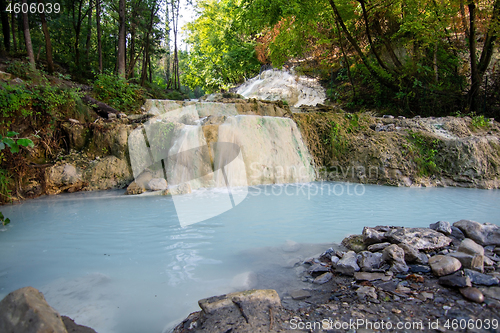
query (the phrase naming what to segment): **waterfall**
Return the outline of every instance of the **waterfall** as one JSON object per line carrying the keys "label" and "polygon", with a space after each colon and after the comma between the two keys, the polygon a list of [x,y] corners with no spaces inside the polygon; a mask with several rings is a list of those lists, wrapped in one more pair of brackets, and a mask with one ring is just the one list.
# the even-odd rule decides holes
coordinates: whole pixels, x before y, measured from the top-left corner
{"label": "waterfall", "polygon": [[[129,137],[129,151],[132,170],[136,180],[146,174],[151,174],[150,178],[165,178],[170,189],[187,184],[191,190],[206,188],[220,188],[219,193],[208,198],[195,193],[191,196],[175,195],[173,199],[181,226],[185,226],[202,221],[220,214],[234,207],[243,201],[248,193],[248,186],[264,184],[281,184],[313,181],[315,177],[311,156],[303,142],[299,131],[294,121],[289,118],[249,115],[238,115],[235,105],[209,102],[189,102],[185,105],[172,101],[148,101],[145,106],[156,116],[134,130]],[[218,125],[211,122],[204,125],[204,120],[210,116],[218,116]]]}
{"label": "waterfall", "polygon": [[261,72],[262,73],[246,82],[237,89],[237,93],[247,98],[255,98],[261,100],[282,100],[287,101],[290,106],[299,107],[303,105],[309,105],[313,106],[324,103],[326,99],[325,89],[320,85],[316,79],[296,75],[293,71],[272,69]]}

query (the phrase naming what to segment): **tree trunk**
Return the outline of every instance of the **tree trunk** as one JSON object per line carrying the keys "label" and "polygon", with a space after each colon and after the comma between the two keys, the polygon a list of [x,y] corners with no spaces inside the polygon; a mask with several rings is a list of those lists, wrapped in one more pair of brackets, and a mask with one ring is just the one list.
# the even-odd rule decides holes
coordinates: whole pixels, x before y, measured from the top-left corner
{"label": "tree trunk", "polygon": [[399,91],[399,88],[391,81],[386,79],[379,75],[369,62],[356,41],[347,28],[333,0],[328,0],[334,12],[335,17],[337,21],[340,25],[349,42],[363,62],[367,69],[374,78],[383,85],[390,89],[394,91]]}
{"label": "tree trunk", "polygon": [[6,11],[6,5],[7,5],[5,0],[0,0],[0,17],[2,25],[2,30],[4,39],[4,43],[6,51],[10,53],[10,30],[8,13]]}
{"label": "tree trunk", "polygon": [[82,16],[82,12],[83,0],[79,0],[78,9],[78,16],[75,22],[75,6],[73,6],[72,13],[73,22],[73,26],[75,31],[75,40],[74,44],[75,58],[75,64],[76,68],[79,68],[80,64],[80,54],[79,43],[81,28],[81,26],[83,19],[87,13],[86,14]]}
{"label": "tree trunk", "polygon": [[89,5],[88,24],[88,30],[87,34],[85,54],[86,58],[86,63],[87,69],[90,69],[90,47],[91,43],[92,23],[92,9],[93,7],[92,0],[89,0]]}
{"label": "tree trunk", "polygon": [[125,10],[125,0],[119,0],[119,33],[118,40],[117,63],[117,67],[118,75],[125,78],[126,72],[125,54],[126,50],[126,41]]}
{"label": "tree trunk", "polygon": [[[31,39],[29,25],[28,13],[23,13],[23,28],[27,53],[32,69],[36,69],[35,59],[34,56]],[[23,0],[21,4],[27,4],[27,0]]]}
{"label": "tree trunk", "polygon": [[476,7],[473,0],[469,0],[468,4],[469,14],[469,48],[470,56],[471,78],[471,85],[468,98],[469,100],[469,111],[473,112],[477,111],[478,105],[478,99],[480,83],[480,79],[477,64],[476,47],[476,34],[475,11]]}
{"label": "tree trunk", "polygon": [[[12,33],[13,47],[14,51],[17,51],[17,46],[16,29],[15,30],[16,22],[16,15],[13,10],[11,13],[11,27]],[[13,2],[12,0],[11,4]]]}
{"label": "tree trunk", "polygon": [[494,4],[492,15],[486,36],[483,48],[479,62],[478,67],[478,74],[481,80],[483,76],[491,61],[492,53],[493,55],[494,44],[497,38],[500,27],[500,0],[496,0]]}
{"label": "tree trunk", "polygon": [[145,86],[144,85],[147,75],[147,67],[150,60],[150,36],[152,32],[154,17],[156,13],[156,3],[154,3],[152,8],[150,17],[150,21],[148,25],[148,30],[146,34],[146,39],[144,53],[142,70],[141,79],[141,86]]}
{"label": "tree trunk", "polygon": [[101,31],[100,20],[100,1],[102,0],[96,0],[96,19],[97,31],[97,35],[98,61],[99,73],[100,73],[104,72],[103,71],[102,47],[101,36],[102,35]]}
{"label": "tree trunk", "polygon": [[44,34],[45,40],[46,48],[47,68],[50,75],[54,72],[54,67],[52,55],[52,49],[50,36],[45,16],[44,12],[40,12],[40,17],[42,25],[42,29]]}

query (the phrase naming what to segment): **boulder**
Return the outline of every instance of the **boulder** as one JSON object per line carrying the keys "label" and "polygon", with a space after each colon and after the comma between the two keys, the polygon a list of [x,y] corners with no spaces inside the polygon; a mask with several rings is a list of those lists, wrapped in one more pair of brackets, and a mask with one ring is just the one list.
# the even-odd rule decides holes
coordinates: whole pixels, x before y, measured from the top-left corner
{"label": "boulder", "polygon": [[400,228],[396,229],[393,229],[384,234],[390,242],[398,244],[404,242],[414,247],[418,250],[434,250],[442,248],[448,245],[452,242],[452,239],[446,236],[439,232],[426,228]]}
{"label": "boulder", "polygon": [[47,194],[58,194],[65,191],[74,192],[70,189],[80,189],[83,185],[82,177],[82,173],[80,169],[78,169],[73,165],[71,164],[55,165],[48,170],[47,178]]}
{"label": "boulder", "polygon": [[360,268],[357,263],[357,256],[355,252],[353,251],[348,251],[337,264],[336,271],[341,273],[345,275],[353,276],[355,272],[359,271],[361,269]]}
{"label": "boulder", "polygon": [[459,252],[461,252],[473,255],[479,255],[484,256],[484,248],[480,245],[479,245],[471,239],[467,238],[465,238],[461,243],[458,249]]}
{"label": "boulder", "polygon": [[366,249],[366,245],[363,241],[363,236],[361,235],[350,235],[342,240],[341,244],[347,248],[348,249],[357,253]]}
{"label": "boulder", "polygon": [[0,332],[31,333],[68,333],[60,315],[51,307],[47,303],[42,293],[36,289],[31,287],[25,287],[12,292],[5,297],[0,303]]}
{"label": "boulder", "polygon": [[353,275],[357,281],[373,281],[377,280],[388,281],[391,279],[391,276],[386,275],[383,273],[377,272],[379,273],[361,272],[357,272]]}
{"label": "boulder", "polygon": [[90,163],[88,168],[85,170],[83,178],[88,184],[88,190],[101,190],[117,188],[123,188],[132,182],[133,178],[131,171],[126,159],[120,159],[114,156],[107,156],[91,163]]}
{"label": "boulder", "polygon": [[361,270],[363,271],[370,272],[379,269],[382,265],[384,261],[382,259],[383,254],[379,252],[374,253],[367,251],[363,251],[359,253],[358,265],[359,265]]}
{"label": "boulder", "polygon": [[365,228],[364,226],[362,235],[363,237],[363,242],[367,245],[369,245],[384,242],[382,241],[386,240],[385,234],[384,232],[380,232],[374,228],[366,227]]}
{"label": "boulder", "polygon": [[436,231],[440,232],[447,236],[449,236],[452,232],[451,225],[449,222],[445,221],[439,221],[437,222],[429,225],[429,228]]}
{"label": "boulder", "polygon": [[479,272],[472,270],[468,269],[464,269],[465,274],[469,277],[472,283],[478,285],[491,286],[498,285],[499,283],[499,279],[494,276],[486,274],[483,274]]}
{"label": "boulder", "polygon": [[311,297],[311,293],[308,291],[303,289],[299,289],[297,290],[293,290],[289,292],[289,295],[295,300],[302,300]]}
{"label": "boulder", "polygon": [[166,190],[167,188],[167,181],[163,178],[153,178],[148,182],[148,186],[151,191],[155,191]]}
{"label": "boulder", "polygon": [[391,264],[390,270],[396,273],[406,273],[409,269],[404,259],[405,253],[403,249],[393,243],[392,245],[385,248],[382,253],[383,254],[382,259],[387,262]]}
{"label": "boulder", "polygon": [[458,228],[454,226],[451,227],[452,231],[450,235],[450,237],[452,237],[460,241],[464,239],[465,237],[464,233]]}
{"label": "boulder", "polygon": [[466,236],[474,241],[480,245],[484,246],[489,245],[500,245],[500,227],[496,225],[488,223],[480,224],[479,222],[468,220],[461,220],[452,224],[461,230]]}
{"label": "boulder", "polygon": [[447,275],[453,273],[457,271],[461,268],[461,262],[457,259],[449,256],[437,255],[429,258],[429,264],[433,272],[437,276],[442,276]]}
{"label": "boulder", "polygon": [[459,260],[460,261],[463,268],[467,268],[476,270],[480,272],[483,272],[484,268],[484,256],[480,255],[473,255],[461,252],[452,252],[454,253],[450,253],[446,256],[450,256]]}

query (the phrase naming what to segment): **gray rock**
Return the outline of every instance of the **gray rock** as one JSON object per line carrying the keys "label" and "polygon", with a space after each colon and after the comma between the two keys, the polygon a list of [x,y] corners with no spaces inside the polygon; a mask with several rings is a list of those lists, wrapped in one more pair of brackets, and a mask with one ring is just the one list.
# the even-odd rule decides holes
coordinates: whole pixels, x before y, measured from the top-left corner
{"label": "gray rock", "polygon": [[488,223],[480,224],[479,222],[468,220],[461,220],[452,224],[458,228],[469,238],[473,240],[477,243],[483,246],[488,245],[500,245],[500,227],[496,225]]}
{"label": "gray rock", "polygon": [[341,273],[345,275],[348,275],[353,276],[355,272],[359,271],[361,269],[360,268],[357,263],[357,256],[355,252],[353,251],[348,251],[337,264],[336,271]]}
{"label": "gray rock", "polygon": [[168,190],[171,195],[180,195],[187,194],[191,193],[191,187],[189,183],[185,183],[175,186],[170,186]]}
{"label": "gray rock", "polygon": [[458,228],[454,226],[451,227],[452,231],[450,237],[452,237],[460,241],[464,239],[465,237],[464,233]]}
{"label": "gray rock", "polygon": [[410,272],[415,273],[427,273],[431,272],[431,268],[429,266],[425,265],[409,265],[409,268]]}
{"label": "gray rock", "polygon": [[444,247],[448,245],[452,242],[452,239],[446,236],[439,232],[426,228],[399,228],[397,229],[393,229],[385,233],[385,235],[390,242],[395,243],[400,243],[405,242],[419,250],[436,250]]}
{"label": "gray rock", "polygon": [[491,298],[500,301],[500,287],[483,287],[479,288],[486,298]]}
{"label": "gray rock", "polygon": [[355,272],[354,275],[355,279],[359,281],[373,281],[377,280],[388,281],[391,279],[391,276],[386,275],[383,273],[379,273],[361,272]]}
{"label": "gray rock", "polygon": [[383,254],[382,259],[387,262],[391,264],[390,270],[396,273],[406,273],[409,269],[404,259],[405,253],[403,249],[393,243],[392,245],[385,248],[382,253]]}
{"label": "gray rock", "polygon": [[390,245],[391,245],[391,243],[385,242],[381,243],[379,243],[373,244],[368,246],[367,250],[372,252],[376,252],[381,251]]}
{"label": "gray rock", "polygon": [[314,279],[313,283],[318,284],[323,284],[331,280],[333,276],[334,275],[330,272],[327,272],[319,276]]}
{"label": "gray rock", "polygon": [[446,235],[447,236],[449,236],[452,232],[451,224],[449,222],[445,221],[439,221],[437,222],[429,225],[429,228],[436,231],[440,232]]}
{"label": "gray rock", "polygon": [[440,277],[438,281],[439,284],[444,286],[451,287],[460,287],[458,288],[466,287],[470,287],[472,286],[470,278],[466,276],[463,276],[461,272],[457,272],[457,273],[445,276]]}
{"label": "gray rock", "polygon": [[450,274],[455,272],[461,268],[461,263],[458,259],[448,256],[437,255],[429,258],[429,264],[433,272],[437,276],[442,276]]}
{"label": "gray rock", "polygon": [[297,289],[299,290],[293,290],[289,292],[289,295],[295,300],[302,300],[311,297],[311,293],[309,291],[301,289]]}
{"label": "gray rock", "polygon": [[376,229],[368,227],[364,227],[362,235],[363,235],[363,242],[367,245],[375,244],[376,243],[380,243],[386,240],[385,233],[377,231]]}
{"label": "gray rock", "polygon": [[309,268],[307,272],[312,276],[314,277],[318,276],[330,271],[329,267],[319,264],[314,264]]}
{"label": "gray rock", "polygon": [[401,248],[402,248],[405,254],[404,258],[407,263],[427,264],[428,260],[427,256],[423,253],[421,253],[414,247],[405,242],[403,242],[397,245]]}
{"label": "gray rock", "polygon": [[467,253],[473,255],[479,255],[484,256],[484,248],[480,245],[479,245],[471,239],[469,238],[465,238],[461,243],[458,249],[459,252]]}
{"label": "gray rock", "polygon": [[332,256],[331,258],[332,266],[335,268],[337,265],[340,259],[340,258],[336,256]]}
{"label": "gray rock", "polygon": [[58,333],[67,333],[66,328],[59,314],[51,307],[47,303],[42,293],[36,289],[31,287],[25,287],[10,293],[0,302],[0,332],[33,333],[41,333],[45,332]]}
{"label": "gray rock", "polygon": [[167,188],[167,183],[165,179],[163,178],[152,178],[148,183],[148,187],[151,191],[155,191],[166,190]]}
{"label": "gray rock", "polygon": [[371,271],[379,269],[383,263],[382,256],[384,255],[380,252],[374,253],[368,251],[364,251],[359,253],[359,256],[358,263],[362,271],[371,272]]}
{"label": "gray rock", "polygon": [[356,290],[356,295],[357,293],[358,297],[363,298],[367,296],[368,296],[374,299],[377,299],[377,294],[374,287],[364,286],[362,286]]}
{"label": "gray rock", "polygon": [[481,303],[484,302],[484,296],[482,292],[478,289],[473,287],[467,287],[465,288],[460,288],[460,293],[467,299],[477,303]]}
{"label": "gray rock", "polygon": [[464,269],[465,274],[470,278],[471,282],[478,285],[491,286],[498,285],[499,283],[499,279],[491,275],[485,274],[480,273],[476,271],[468,269]]}
{"label": "gray rock", "polygon": [[484,268],[484,256],[478,255],[471,255],[466,253],[460,252],[452,252],[454,253],[450,253],[446,256],[450,256],[459,260],[460,261],[463,268],[467,268],[476,270],[480,272],[483,272]]}

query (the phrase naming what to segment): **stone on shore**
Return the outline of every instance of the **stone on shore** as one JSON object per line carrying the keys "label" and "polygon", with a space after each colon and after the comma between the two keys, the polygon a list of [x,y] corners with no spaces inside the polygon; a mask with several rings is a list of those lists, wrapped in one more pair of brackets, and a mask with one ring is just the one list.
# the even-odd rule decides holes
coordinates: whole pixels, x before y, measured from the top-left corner
{"label": "stone on shore", "polygon": [[334,275],[330,272],[327,272],[317,277],[313,280],[313,283],[318,284],[323,284],[331,280],[333,276]]}
{"label": "stone on shore", "polygon": [[460,288],[460,292],[465,298],[469,300],[478,303],[480,303],[484,302],[484,296],[480,290],[476,288],[472,287],[467,287],[463,288]]}
{"label": "stone on shore", "polygon": [[384,232],[380,232],[374,228],[366,227],[365,228],[364,226],[362,236],[363,234],[363,242],[367,245],[369,245],[384,242],[382,241],[386,240],[385,234]]}
{"label": "stone on shore", "polygon": [[378,243],[370,245],[367,248],[368,251],[375,252],[381,251],[387,247],[391,245],[392,244],[388,242],[384,242],[382,243]]}
{"label": "stone on shore", "polygon": [[363,271],[370,272],[376,270],[377,270],[382,266],[383,262],[382,258],[383,254],[379,252],[374,253],[367,251],[363,251],[359,253],[358,265],[359,265],[361,270]]}
{"label": "stone on shore", "polygon": [[461,288],[466,287],[470,287],[472,286],[470,278],[467,276],[463,276],[461,272],[457,272],[454,274],[448,275],[440,277],[438,281],[438,283],[444,286],[451,287],[457,287]]}
{"label": "stone on shore", "polygon": [[440,232],[447,236],[449,236],[452,232],[452,228],[450,223],[446,221],[439,221],[437,222],[429,225],[429,228],[436,231]]}
{"label": "stone on shore", "polygon": [[461,243],[458,249],[459,252],[467,253],[473,255],[479,255],[484,256],[484,248],[480,245],[475,242],[471,239],[469,238],[465,238]]}
{"label": "stone on shore", "polygon": [[439,232],[426,228],[397,228],[389,231],[384,234],[390,242],[398,244],[404,242],[414,247],[418,250],[434,250],[442,248],[448,245],[452,242],[452,239],[446,236]]}
{"label": "stone on shore", "polygon": [[428,260],[427,256],[411,245],[405,242],[403,242],[397,245],[401,248],[402,248],[405,254],[404,258],[407,263],[427,264]]}
{"label": "stone on shore", "polygon": [[167,188],[167,181],[163,178],[153,178],[148,182],[148,186],[151,191],[155,191],[166,190]]}
{"label": "stone on shore", "polygon": [[42,293],[32,287],[25,287],[9,293],[0,303],[0,332],[11,333],[9,332],[22,333],[68,333],[60,315],[51,307],[47,303]]}
{"label": "stone on shore", "polygon": [[356,293],[358,297],[363,298],[367,296],[373,298],[373,299],[377,299],[377,295],[376,291],[374,287],[366,286],[362,286],[356,290]]}
{"label": "stone on shore", "polygon": [[429,258],[429,264],[433,272],[437,276],[442,276],[447,275],[453,273],[457,271],[461,268],[461,262],[457,259],[449,256],[437,255]]}
{"label": "stone on shore", "polygon": [[500,245],[500,227],[496,225],[488,223],[480,224],[479,222],[468,220],[461,220],[454,223],[453,225],[461,230],[466,236],[474,241],[480,245],[484,246],[489,245]]}
{"label": "stone on shore", "polygon": [[341,244],[347,248],[348,249],[357,253],[361,251],[367,250],[366,249],[366,244],[364,244],[362,235],[350,235],[342,240]]}
{"label": "stone on shore", "polygon": [[498,285],[499,283],[499,279],[491,275],[481,273],[474,270],[466,269],[464,269],[465,274],[470,278],[472,283],[478,285],[491,286]]}
{"label": "stone on shore", "polygon": [[382,255],[383,253],[382,259],[387,262],[391,264],[390,271],[397,273],[406,273],[409,269],[404,259],[405,253],[403,249],[396,245],[392,244],[383,250]]}
{"label": "stone on shore", "polygon": [[460,261],[463,268],[467,268],[476,270],[480,272],[483,272],[484,268],[484,256],[480,255],[473,255],[461,252],[452,252],[454,253],[450,253],[446,256],[450,256],[459,260]]}
{"label": "stone on shore", "polygon": [[391,276],[385,275],[384,273],[380,273],[374,272],[376,273],[366,272],[355,272],[354,275],[355,279],[359,281],[373,281],[377,280],[388,281],[391,279]]}
{"label": "stone on shore", "polygon": [[341,260],[339,260],[337,264],[336,271],[345,275],[353,276],[355,272],[359,271],[361,269],[360,268],[357,263],[357,256],[355,252],[353,251],[349,251],[343,256]]}
{"label": "stone on shore", "polygon": [[289,292],[289,295],[295,300],[302,300],[311,297],[311,293],[308,291],[303,289],[299,289],[297,290],[293,290]]}

